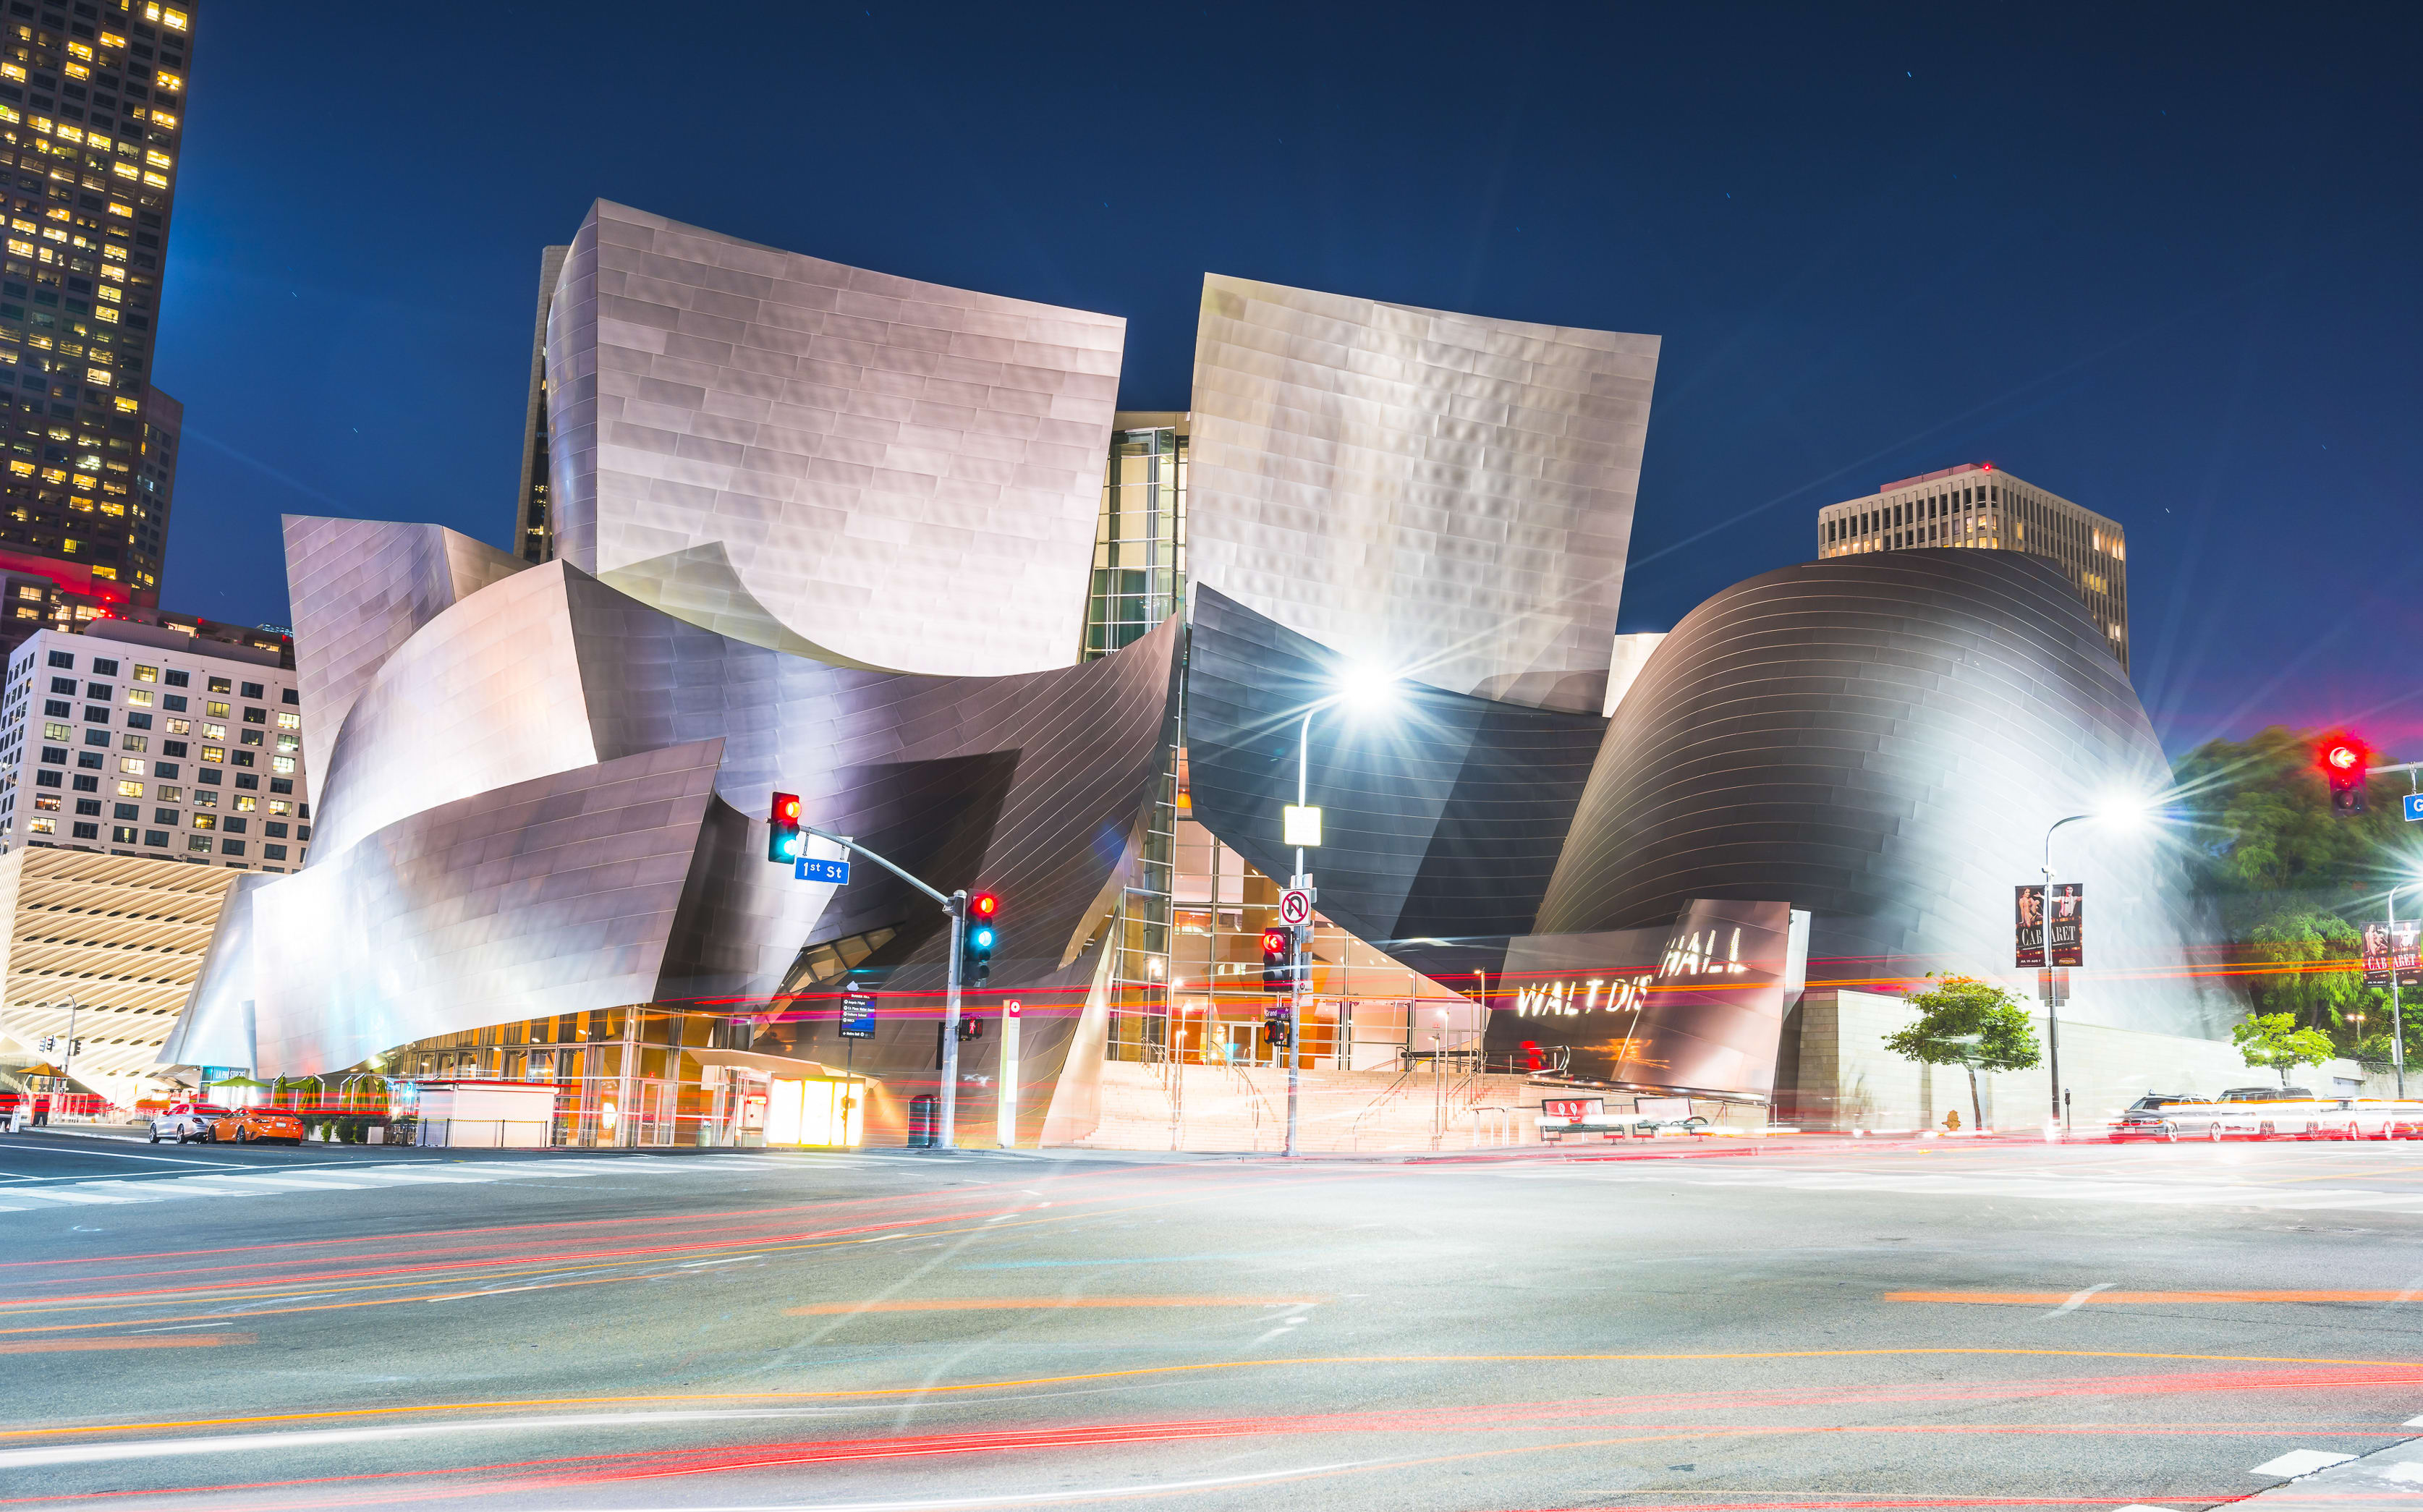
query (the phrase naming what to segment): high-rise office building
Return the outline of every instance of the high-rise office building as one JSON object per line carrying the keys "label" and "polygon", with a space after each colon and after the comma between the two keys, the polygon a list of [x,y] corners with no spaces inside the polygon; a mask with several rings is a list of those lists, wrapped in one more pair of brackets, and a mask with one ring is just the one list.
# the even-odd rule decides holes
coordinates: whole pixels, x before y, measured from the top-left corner
{"label": "high-rise office building", "polygon": [[177,624],[103,620],[75,634],[40,630],[17,647],[0,682],[0,853],[26,847],[56,847],[280,873],[300,869],[310,836],[298,687],[289,648],[264,634],[251,643],[206,639]]}
{"label": "high-rise office building", "polygon": [[554,555],[554,530],[548,490],[549,452],[545,364],[546,327],[560,272],[570,248],[564,245],[543,248],[528,386],[517,528],[513,548],[522,559],[534,564],[548,561]]}
{"label": "high-rise office building", "polygon": [[0,27],[0,185],[6,185],[7,221],[0,272],[0,437],[8,456],[0,544],[8,568],[51,575],[64,592],[98,606],[156,605],[170,493],[176,407],[149,384],[189,68],[192,8],[130,0],[12,1]]}
{"label": "high-rise office building", "polygon": [[2103,634],[2125,672],[2130,664],[2125,532],[2116,522],[1986,464],[1967,464],[1887,483],[1875,494],[1826,507],[1818,514],[1818,556],[1828,558],[1883,550],[1956,547],[2019,550],[2050,559],[2062,568]]}

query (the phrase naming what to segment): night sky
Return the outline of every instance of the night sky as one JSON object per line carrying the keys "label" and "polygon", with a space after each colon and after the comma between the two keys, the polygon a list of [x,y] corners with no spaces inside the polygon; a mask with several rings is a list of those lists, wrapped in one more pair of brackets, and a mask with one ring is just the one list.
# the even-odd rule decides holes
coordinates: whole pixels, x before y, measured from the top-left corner
{"label": "night sky", "polygon": [[1730,582],[1813,555],[1813,512],[1906,475],[1987,459],[2127,527],[2137,687],[2171,749],[2271,724],[2349,723],[2402,760],[2423,757],[2423,510],[2417,510],[2423,102],[2414,7],[1864,7],[1817,20],[1807,7],[1397,6],[343,5],[198,0],[192,90],[156,375],[187,407],[163,606],[247,623],[286,618],[277,519],[289,512],[438,522],[501,544],[512,533],[537,260],[600,196],[755,241],[887,272],[1127,317],[1126,408],[1185,408],[1200,275],[1207,270],[1404,303],[1664,337],[1624,606],[1625,629],[1662,629]]}

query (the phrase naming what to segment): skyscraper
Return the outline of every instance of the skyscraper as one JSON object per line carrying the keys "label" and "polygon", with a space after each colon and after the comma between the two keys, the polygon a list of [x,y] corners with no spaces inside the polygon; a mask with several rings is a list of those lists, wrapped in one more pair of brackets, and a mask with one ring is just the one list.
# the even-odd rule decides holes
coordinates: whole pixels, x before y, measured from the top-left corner
{"label": "skyscraper", "polygon": [[550,560],[554,554],[554,529],[548,496],[549,451],[545,366],[546,325],[560,272],[570,248],[561,245],[543,248],[528,386],[517,528],[512,549],[524,559],[534,564]]}
{"label": "skyscraper", "polygon": [[0,440],[8,450],[0,566],[52,579],[77,619],[111,612],[112,606],[156,606],[172,481],[178,407],[149,384],[189,65],[192,8],[130,0],[16,1],[0,26],[0,185],[6,185],[7,222],[0,273]]}
{"label": "skyscraper", "polygon": [[1873,495],[1825,507],[1819,512],[1818,557],[1829,558],[1883,550],[1954,547],[2019,550],[2058,564],[2087,607],[2125,673],[2130,664],[2125,532],[2117,523],[1987,464],[1967,464],[1888,483]]}

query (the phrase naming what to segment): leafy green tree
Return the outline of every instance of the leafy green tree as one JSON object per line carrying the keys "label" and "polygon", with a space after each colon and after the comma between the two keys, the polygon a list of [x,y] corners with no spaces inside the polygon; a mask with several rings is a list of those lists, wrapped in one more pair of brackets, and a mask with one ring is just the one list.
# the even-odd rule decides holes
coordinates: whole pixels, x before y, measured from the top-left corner
{"label": "leafy green tree", "polygon": [[2333,815],[2325,782],[2315,758],[2316,734],[2273,725],[2243,743],[2215,740],[2194,748],[2175,766],[2175,811],[2193,827],[2194,843],[2206,860],[2206,884],[2216,890],[2274,892],[2324,890],[2346,895],[2380,875],[2383,856],[2404,840],[2386,780],[2376,780],[2368,813],[2352,819]]}
{"label": "leafy green tree", "polygon": [[2242,742],[2209,741],[2178,763],[2173,814],[2186,821],[2200,889],[2218,906],[2231,961],[2259,969],[2233,978],[2254,1015],[2288,1015],[2307,1027],[2333,1032],[2344,1049],[2354,1050],[2359,1032],[2386,1019],[2387,992],[2362,984],[2357,925],[2381,914],[2381,895],[2390,881],[2423,872],[2423,840],[2399,818],[2397,794],[2404,784],[2386,778],[2371,783],[2368,812],[2352,818],[2334,816],[2315,754],[2320,733],[2273,726]]}
{"label": "leafy green tree", "polygon": [[1924,1064],[1957,1064],[1967,1068],[1972,1105],[1972,1127],[1983,1128],[1982,1109],[1976,1079],[1977,1072],[2029,1069],[2039,1063],[2042,1054],[2024,1009],[2003,987],[1958,974],[1929,975],[1930,987],[1906,996],[1906,1001],[1920,1014],[1917,1021],[1885,1039],[1885,1048],[1899,1056]]}
{"label": "leafy green tree", "polygon": [[2333,1057],[2336,1048],[2328,1036],[2318,1030],[2298,1027],[2290,1014],[2255,1015],[2232,1029],[2232,1039],[2247,1065],[2277,1068],[2285,1089],[2290,1068],[2304,1064],[2320,1064]]}
{"label": "leafy green tree", "polygon": [[2275,910],[2247,931],[2241,959],[2250,964],[2276,966],[2278,970],[2245,978],[2258,1014],[2284,1014],[2312,1029],[2352,1029],[2356,1015],[2369,1016],[2375,997],[2385,1002],[2385,993],[2366,987],[2362,980],[2360,935],[2353,923],[2333,913],[2290,907]]}

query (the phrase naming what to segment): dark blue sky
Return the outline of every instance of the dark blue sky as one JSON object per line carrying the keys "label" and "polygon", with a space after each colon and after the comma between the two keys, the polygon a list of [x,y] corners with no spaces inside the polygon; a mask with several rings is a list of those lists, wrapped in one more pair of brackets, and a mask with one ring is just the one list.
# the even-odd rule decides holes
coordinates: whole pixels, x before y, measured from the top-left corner
{"label": "dark blue sky", "polygon": [[511,533],[537,249],[568,238],[597,196],[779,246],[921,278],[1126,316],[1128,407],[1186,405],[1198,277],[1206,269],[1406,303],[1664,336],[1623,617],[1629,629],[1663,628],[1729,582],[1813,554],[1814,510],[1903,475],[1984,459],[2122,521],[2130,533],[2136,683],[2172,748],[2272,723],[2351,722],[2405,758],[2423,757],[2422,470],[2421,32],[2413,8],[1877,7],[1819,18],[1810,7],[1354,7],[451,4],[386,7],[198,0],[191,106],[156,373],[188,412],[163,604],[245,622],[285,617],[277,517],[287,511],[440,522],[501,544]]}

